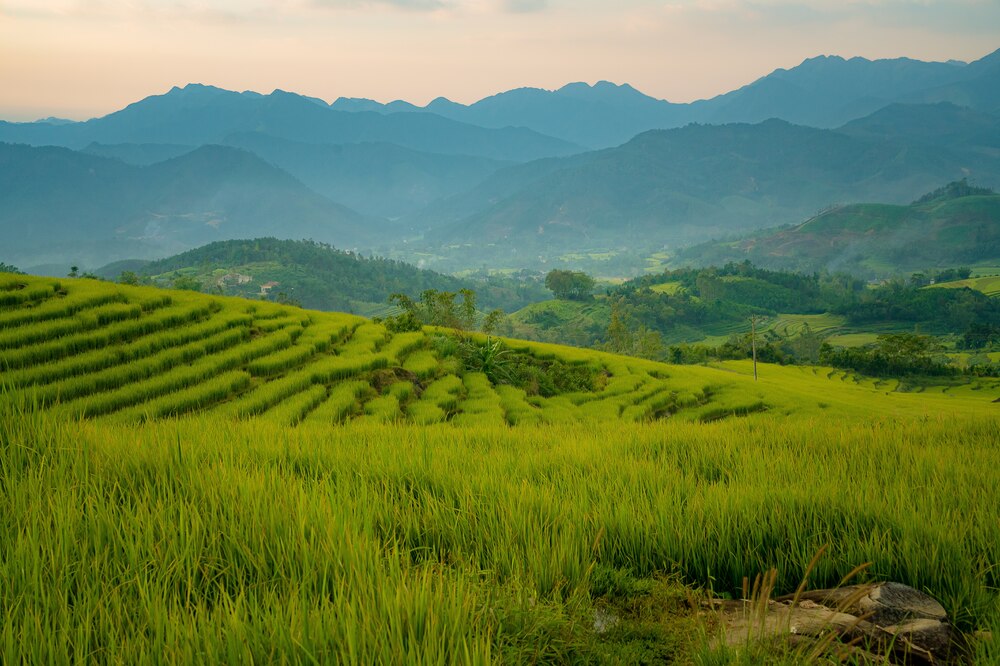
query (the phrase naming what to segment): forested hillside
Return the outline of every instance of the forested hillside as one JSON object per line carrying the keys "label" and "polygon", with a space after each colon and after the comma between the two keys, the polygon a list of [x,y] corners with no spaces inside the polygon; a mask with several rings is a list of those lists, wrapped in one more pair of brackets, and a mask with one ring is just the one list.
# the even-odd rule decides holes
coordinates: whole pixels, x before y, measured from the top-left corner
{"label": "forested hillside", "polygon": [[[259,298],[263,296],[297,302],[307,308],[324,310],[365,311],[373,306],[385,307],[391,294],[400,293],[416,299],[426,290],[456,292],[462,289],[474,289],[482,308],[512,310],[544,297],[544,291],[538,280],[486,276],[480,279],[461,279],[418,268],[399,261],[342,250],[315,241],[294,241],[260,238],[251,240],[222,241],[143,265],[134,272],[164,286],[172,286],[178,279],[186,280],[189,287],[208,292]],[[119,272],[114,270],[104,277],[118,279]]]}
{"label": "forested hillside", "polygon": [[747,260],[769,268],[805,271],[841,271],[864,277],[885,277],[961,265],[1000,264],[1000,197],[990,189],[973,186],[963,180],[935,190],[908,205],[856,204],[832,207],[798,225],[760,232],[738,240],[707,243],[678,251],[671,261],[673,265],[707,265]]}

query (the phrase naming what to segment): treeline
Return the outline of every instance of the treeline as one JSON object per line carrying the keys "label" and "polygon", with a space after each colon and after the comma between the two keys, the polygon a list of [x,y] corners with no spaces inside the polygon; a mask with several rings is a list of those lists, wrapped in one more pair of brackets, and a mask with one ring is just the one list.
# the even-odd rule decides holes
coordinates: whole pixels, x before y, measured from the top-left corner
{"label": "treeline", "polygon": [[845,275],[805,274],[761,269],[748,262],[699,269],[685,268],[637,278],[608,291],[607,296],[633,326],[646,328],[659,333],[668,343],[708,336],[721,329],[742,327],[751,314],[770,316],[782,313],[816,314],[831,311],[833,307],[859,301],[866,288],[866,282]]}
{"label": "treeline", "polygon": [[[635,325],[658,331],[667,339],[682,338],[692,329],[718,328],[727,324],[742,325],[750,315],[805,314],[832,313],[842,315],[853,325],[891,324],[916,325],[929,332],[962,335],[974,324],[1000,326],[1000,301],[970,289],[921,288],[933,280],[958,279],[969,274],[968,269],[955,269],[938,273],[917,274],[911,279],[898,279],[874,285],[848,275],[819,273],[805,274],[759,269],[748,262],[727,264],[721,268],[681,269],[635,279],[609,291],[607,295]],[[677,285],[671,289],[656,289],[660,285]]]}
{"label": "treeline", "polygon": [[914,204],[919,204],[928,203],[937,200],[958,198],[968,196],[988,196],[996,193],[993,189],[986,187],[981,187],[973,185],[968,182],[967,177],[957,181],[955,181],[926,194],[914,201]]}
{"label": "treeline", "polygon": [[[597,345],[611,351],[678,363],[690,363],[749,358],[753,350],[748,320],[753,315],[834,313],[843,316],[851,326],[872,328],[901,327],[954,338],[958,349],[981,350],[1000,344],[1000,301],[968,288],[925,288],[929,283],[968,278],[970,271],[965,268],[949,269],[873,284],[842,274],[802,274],[762,269],[745,262],[703,269],[682,269],[638,278],[606,292],[612,309],[611,323]],[[826,344],[822,335],[805,326],[793,336],[781,335],[772,330],[759,331],[756,340],[758,359],[774,363],[820,363],[876,376],[926,376],[956,374],[960,370],[949,364],[934,336],[906,333],[880,335],[876,343],[858,348],[840,348]],[[682,341],[717,335],[728,327],[733,332],[725,342],[716,345],[694,344]],[[981,364],[967,371],[979,374],[997,374],[995,365]]]}

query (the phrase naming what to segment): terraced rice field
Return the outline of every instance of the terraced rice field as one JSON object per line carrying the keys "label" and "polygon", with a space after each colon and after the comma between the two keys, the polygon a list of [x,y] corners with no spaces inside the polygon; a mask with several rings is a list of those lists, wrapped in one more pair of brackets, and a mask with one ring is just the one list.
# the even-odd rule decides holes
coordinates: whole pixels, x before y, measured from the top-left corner
{"label": "terraced rice field", "polygon": [[674,295],[682,288],[682,284],[679,282],[664,282],[666,283],[655,284],[649,288],[655,293],[661,293],[669,295]]}
{"label": "terraced rice field", "polygon": [[[793,592],[816,551],[828,544],[830,553],[811,574],[813,585],[833,586],[860,563],[872,563],[862,577],[901,581],[934,595],[962,630],[1000,630],[997,503],[1000,473],[999,383],[989,379],[917,394],[900,392],[897,385],[819,367],[760,365],[758,382],[746,360],[709,367],[673,366],[586,350],[509,340],[508,346],[531,356],[589,368],[600,380],[595,389],[541,397],[464,367],[438,329],[394,334],[366,319],[264,303],[95,282],[0,275],[0,550],[0,663],[301,663],[388,664],[601,663],[802,664],[802,652],[715,650],[698,601],[707,594],[739,594],[742,577],[778,567],[778,593]],[[997,644],[983,640],[974,647],[979,663],[998,663]],[[617,629],[599,629],[601,613],[618,617]]]}
{"label": "terraced rice field", "polygon": [[803,333],[807,326],[815,334],[828,335],[844,327],[846,323],[845,317],[827,313],[809,315],[803,314],[781,314],[769,323],[768,329],[773,331],[784,337],[794,337]]}
{"label": "terraced rice field", "polygon": [[[269,303],[88,281],[5,276],[0,281],[0,361],[5,389],[68,418],[106,417],[131,422],[202,412],[229,418],[271,417],[292,427],[304,421],[338,423],[356,419],[376,422],[526,425],[609,420],[647,421],[665,418],[699,421],[774,409],[801,411],[815,408],[779,385],[765,395],[741,373],[721,364],[718,369],[667,365],[586,350],[509,340],[507,346],[537,359],[551,359],[586,367],[598,381],[597,389],[544,397],[513,386],[495,385],[481,373],[463,371],[462,361],[435,343],[454,332],[429,329],[392,335],[385,327],[354,315],[312,312]],[[836,382],[837,392],[854,389],[840,396],[850,412],[860,405],[874,412],[869,393],[883,394],[886,386]],[[911,405],[899,400],[891,409],[931,409],[926,402]],[[785,368],[762,371],[762,377],[788,374]],[[947,403],[939,408],[973,408],[969,405]],[[467,339],[482,342],[484,337],[475,333]],[[785,320],[788,328],[803,320]]]}
{"label": "terraced rice field", "polygon": [[569,363],[587,365],[607,384],[601,390],[545,398],[507,387],[497,387],[479,372],[456,376],[432,343],[443,332],[428,330],[393,335],[380,324],[347,314],[309,312],[274,304],[77,280],[11,277],[0,282],[0,362],[6,388],[66,417],[110,417],[135,421],[202,411],[236,418],[269,415],[292,426],[304,420],[337,423],[352,419],[422,423],[486,421],[506,424],[558,422],[619,417],[637,421],[680,413],[696,420],[704,410],[726,405],[710,399],[710,385],[703,381],[670,382],[663,370],[616,357],[510,341],[514,348],[542,359],[558,356]]}
{"label": "terraced rice field", "polygon": [[932,285],[930,288],[969,288],[983,293],[988,296],[1000,296],[1000,276],[996,275],[976,277],[963,280],[954,281]]}

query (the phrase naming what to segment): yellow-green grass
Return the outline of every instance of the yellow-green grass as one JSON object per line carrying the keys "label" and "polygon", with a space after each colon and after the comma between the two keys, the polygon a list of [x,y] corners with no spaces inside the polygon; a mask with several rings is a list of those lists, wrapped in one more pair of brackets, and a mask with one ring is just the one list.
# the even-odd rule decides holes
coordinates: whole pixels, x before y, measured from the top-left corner
{"label": "yellow-green grass", "polygon": [[559,256],[559,261],[567,262],[588,260],[593,261],[609,261],[619,255],[617,251],[608,251],[606,252],[574,253],[569,253]]}
{"label": "yellow-green grass", "polygon": [[945,356],[959,368],[967,368],[974,365],[988,363],[1000,363],[1000,352],[988,351],[976,351],[972,352],[946,352]]}
{"label": "yellow-green grass", "polygon": [[674,295],[682,288],[682,284],[679,282],[666,282],[664,283],[656,284],[650,287],[651,290],[656,293],[661,293],[669,295]]}
{"label": "yellow-green grass", "polygon": [[[949,414],[957,418],[973,417],[978,414],[1000,415],[1000,405],[991,402],[1000,397],[1000,381],[992,378],[973,379],[964,384],[964,388],[941,386],[948,389],[934,394],[898,391],[898,380],[868,378],[833,368],[806,366],[781,366],[758,364],[759,381],[752,382],[752,361],[728,361],[714,365],[719,369],[750,378],[751,385],[738,389],[749,403],[755,398],[770,406],[776,413],[819,416],[823,413],[838,417],[863,417],[875,414],[894,417],[927,417],[937,414]],[[736,386],[725,386],[720,391],[733,392]]]}
{"label": "yellow-green grass", "polygon": [[667,268],[672,255],[667,252],[657,252],[645,258],[646,265],[644,268],[644,272],[651,273],[661,273]]}
{"label": "yellow-green grass", "polygon": [[1000,276],[996,275],[976,277],[967,279],[940,283],[927,287],[930,288],[968,288],[979,291],[988,296],[996,296],[1000,295]]}
{"label": "yellow-green grass", "polygon": [[[735,593],[746,576],[777,565],[780,592],[792,591],[810,558],[826,542],[833,548],[811,578],[814,586],[834,584],[855,565],[872,561],[868,576],[911,584],[940,598],[961,628],[1000,628],[1000,525],[992,508],[1000,503],[1000,384],[988,379],[916,393],[899,393],[895,382],[863,378],[829,368],[761,366],[755,382],[750,362],[674,366],[576,348],[506,340],[518,352],[590,367],[601,378],[596,389],[546,398],[492,382],[483,373],[450,374],[428,338],[441,330],[396,335],[360,318],[240,300],[71,280],[0,276],[0,290],[33,294],[0,307],[0,321],[20,318],[9,347],[0,349],[0,499],[0,582],[0,663],[116,662],[569,663],[691,662],[705,649],[679,583]],[[77,318],[90,308],[157,303],[142,315],[49,340],[32,325]],[[594,611],[609,606],[623,619],[615,632],[594,633]],[[254,377],[250,367],[271,356],[289,365]],[[24,320],[24,313],[76,303],[60,314]],[[1000,658],[994,646],[982,645],[982,664]],[[59,394],[69,386],[93,387],[66,400]],[[653,604],[654,624],[632,614]],[[410,369],[437,361],[424,378]]]}
{"label": "yellow-green grass", "polygon": [[[203,415],[134,425],[104,420],[72,422],[4,395],[0,403],[0,495],[4,503],[0,556],[0,661],[7,663],[509,663],[688,663],[707,657],[698,617],[671,582],[737,595],[744,577],[777,566],[779,593],[793,592],[811,557],[826,543],[831,549],[810,576],[811,587],[833,586],[857,564],[872,563],[861,579],[899,581],[934,595],[962,630],[1000,628],[1000,420],[988,414],[959,419],[948,413],[909,419],[902,412],[846,421],[818,412],[789,419],[778,412],[700,424],[679,422],[562,424],[518,427],[469,423],[463,428],[357,421],[336,427],[308,419],[295,429],[272,417],[243,422]],[[789,394],[811,384],[810,373],[790,369],[759,384],[765,393],[786,382]],[[621,619],[615,630],[597,634],[594,614],[598,607]],[[977,644],[978,663],[997,663],[997,645]],[[746,367],[727,365],[724,371],[741,377]]]}
{"label": "yellow-green grass", "polygon": [[860,332],[856,333],[844,333],[828,337],[826,341],[832,345],[846,347],[857,347],[875,343],[879,334],[872,332]]}
{"label": "yellow-green grass", "polygon": [[780,314],[774,319],[768,322],[767,328],[785,337],[794,337],[803,333],[807,328],[817,334],[827,334],[842,328],[846,325],[846,320],[843,316],[827,313],[822,314]]}

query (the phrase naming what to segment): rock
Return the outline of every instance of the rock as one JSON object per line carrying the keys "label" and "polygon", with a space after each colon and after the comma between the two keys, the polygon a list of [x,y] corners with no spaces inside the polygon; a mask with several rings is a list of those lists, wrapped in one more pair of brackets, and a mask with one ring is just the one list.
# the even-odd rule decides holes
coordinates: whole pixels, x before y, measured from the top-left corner
{"label": "rock", "polygon": [[875,585],[869,593],[861,601],[860,607],[863,612],[872,613],[871,622],[880,625],[892,625],[902,621],[916,618],[947,621],[946,611],[935,599],[924,593],[902,584],[889,582]]}
{"label": "rock", "polygon": [[842,643],[829,645],[834,652],[853,655],[853,660],[864,663],[917,664],[946,664],[950,662],[956,637],[944,609],[936,600],[920,591],[902,584],[889,582],[812,591],[801,594],[797,600],[791,595],[767,601],[714,601],[709,605],[720,613],[723,629],[722,640],[734,647],[751,640],[771,640],[782,637],[800,645],[810,641],[814,644],[827,639],[832,631]]}
{"label": "rock", "polygon": [[929,619],[914,619],[895,625],[883,628],[889,633],[903,639],[911,646],[927,652],[931,655],[945,656],[949,654],[952,641],[951,629],[949,625],[939,620]]}
{"label": "rock", "polygon": [[593,627],[596,634],[604,634],[619,623],[619,618],[611,611],[602,607],[598,607],[594,613],[594,622]]}

